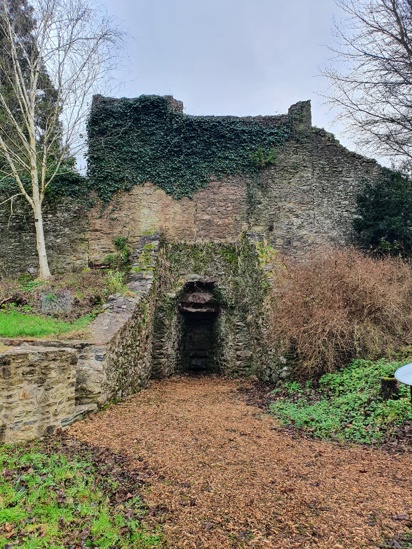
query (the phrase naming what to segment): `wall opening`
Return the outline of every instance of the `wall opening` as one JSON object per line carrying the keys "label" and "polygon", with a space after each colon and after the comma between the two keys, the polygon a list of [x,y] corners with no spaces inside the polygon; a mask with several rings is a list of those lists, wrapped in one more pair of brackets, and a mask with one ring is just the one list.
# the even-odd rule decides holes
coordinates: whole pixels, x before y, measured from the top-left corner
{"label": "wall opening", "polygon": [[179,352],[182,370],[189,373],[197,374],[218,372],[217,358],[218,354],[218,336],[217,321],[220,311],[220,305],[213,292],[215,284],[214,282],[192,281],[185,285],[178,304],[178,311],[182,318],[182,326]]}

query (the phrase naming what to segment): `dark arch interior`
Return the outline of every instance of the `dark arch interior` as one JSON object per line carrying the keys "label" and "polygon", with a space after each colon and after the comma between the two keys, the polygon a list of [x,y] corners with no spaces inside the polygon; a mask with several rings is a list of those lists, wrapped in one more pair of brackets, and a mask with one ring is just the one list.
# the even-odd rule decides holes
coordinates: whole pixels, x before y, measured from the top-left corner
{"label": "dark arch interior", "polygon": [[178,304],[178,310],[182,317],[182,330],[180,346],[180,353],[183,371],[191,373],[209,373],[218,371],[216,360],[217,340],[217,320],[220,310],[219,302],[215,297],[213,292],[215,284],[211,282],[192,281],[186,284]]}

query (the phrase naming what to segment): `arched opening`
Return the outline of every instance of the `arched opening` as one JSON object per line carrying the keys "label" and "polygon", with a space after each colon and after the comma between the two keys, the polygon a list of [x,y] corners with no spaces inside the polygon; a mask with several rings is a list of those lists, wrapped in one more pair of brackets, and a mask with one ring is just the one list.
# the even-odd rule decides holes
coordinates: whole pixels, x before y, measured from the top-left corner
{"label": "arched opening", "polygon": [[180,347],[180,357],[182,370],[191,373],[210,373],[218,371],[217,356],[218,339],[217,334],[217,320],[220,310],[220,305],[214,294],[215,282],[189,281],[185,286],[178,302],[178,310],[182,318],[182,325]]}

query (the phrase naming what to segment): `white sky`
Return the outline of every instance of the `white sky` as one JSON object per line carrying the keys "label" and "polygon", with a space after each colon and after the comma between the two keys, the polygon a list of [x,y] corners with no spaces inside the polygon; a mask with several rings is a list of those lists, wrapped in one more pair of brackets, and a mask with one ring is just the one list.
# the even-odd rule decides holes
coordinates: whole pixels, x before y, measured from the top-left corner
{"label": "white sky", "polygon": [[248,115],[285,113],[290,105],[301,100],[312,99],[313,125],[332,131],[343,144],[354,150],[354,146],[343,136],[340,127],[332,125],[333,117],[325,100],[316,93],[327,90],[328,82],[319,75],[319,67],[327,62],[331,55],[326,46],[332,44],[333,15],[341,16],[333,0],[203,0],[100,0],[109,13],[126,33],[124,62],[114,74],[114,81],[121,83],[115,96],[136,97],[143,94],[172,95],[184,103],[186,113],[200,115]]}

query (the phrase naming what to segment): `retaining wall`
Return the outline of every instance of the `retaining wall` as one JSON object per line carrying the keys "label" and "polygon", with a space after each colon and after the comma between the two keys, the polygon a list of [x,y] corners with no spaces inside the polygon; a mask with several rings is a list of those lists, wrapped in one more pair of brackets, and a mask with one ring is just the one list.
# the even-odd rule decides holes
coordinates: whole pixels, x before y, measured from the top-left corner
{"label": "retaining wall", "polygon": [[12,348],[0,353],[0,443],[12,443],[35,438],[51,433],[57,428],[61,428],[70,423],[75,407],[75,369],[77,361],[77,355],[74,350],[27,346],[23,348],[15,349]]}

